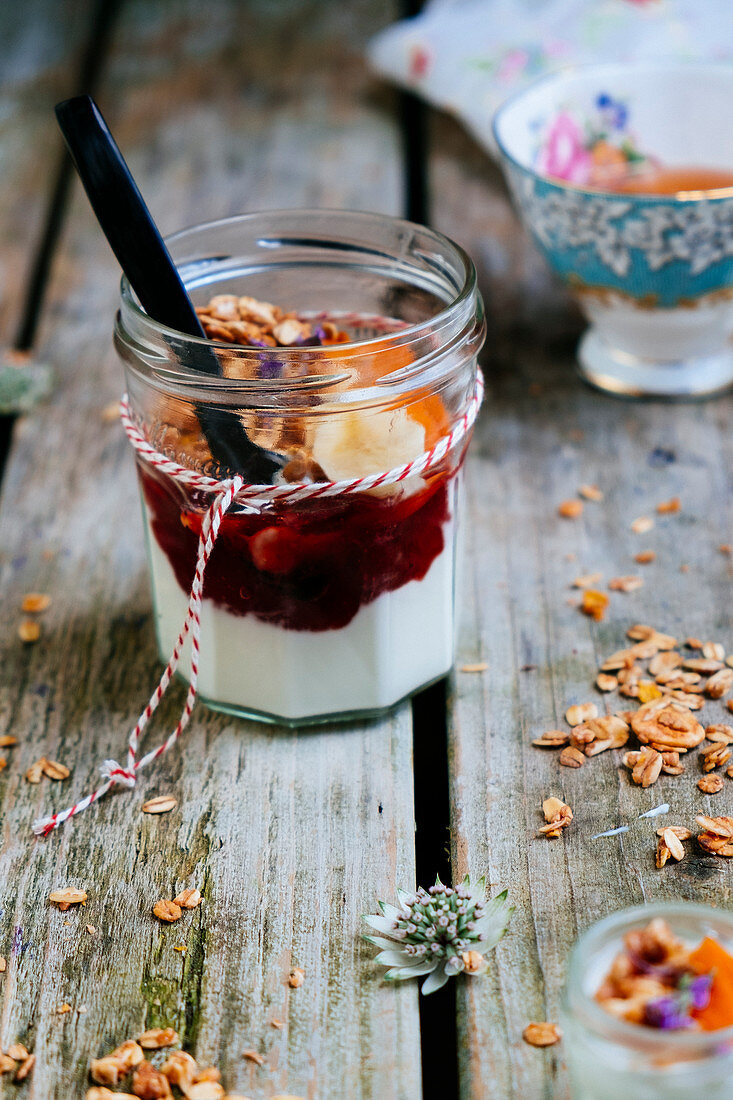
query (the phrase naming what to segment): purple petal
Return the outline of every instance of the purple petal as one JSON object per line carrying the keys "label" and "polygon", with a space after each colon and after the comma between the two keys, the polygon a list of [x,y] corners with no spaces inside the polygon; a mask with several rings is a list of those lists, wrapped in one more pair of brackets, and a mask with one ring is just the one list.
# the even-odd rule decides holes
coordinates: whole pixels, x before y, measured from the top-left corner
{"label": "purple petal", "polygon": [[682,1011],[677,1000],[674,996],[656,998],[645,1005],[645,1023],[649,1026],[660,1029],[681,1029],[691,1027],[693,1022],[687,1014]]}
{"label": "purple petal", "polygon": [[692,1007],[699,1010],[706,1008],[709,1003],[711,995],[713,976],[712,974],[706,974],[696,977],[691,981],[687,991]]}

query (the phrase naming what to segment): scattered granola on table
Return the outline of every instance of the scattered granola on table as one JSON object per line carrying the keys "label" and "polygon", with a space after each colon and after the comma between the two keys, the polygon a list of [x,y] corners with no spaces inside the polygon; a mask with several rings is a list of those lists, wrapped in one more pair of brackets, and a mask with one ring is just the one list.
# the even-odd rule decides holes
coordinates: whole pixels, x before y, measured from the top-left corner
{"label": "scattered granola on table", "polygon": [[624,937],[623,948],[617,955],[595,995],[596,1002],[613,1016],[631,1023],[657,1029],[714,1030],[733,1024],[733,959],[717,940],[706,937],[692,949],[675,935],[664,920],[656,917],[643,928],[631,931]]}
{"label": "scattered granola on table", "polygon": [[[697,784],[704,794],[718,793],[725,785],[720,769],[733,779],[733,726],[718,720],[703,726],[694,713],[703,709],[709,700],[720,700],[733,713],[733,699],[724,700],[733,689],[733,655],[727,658],[724,644],[688,636],[685,642],[645,624],[633,624],[626,633],[632,643],[603,659],[594,683],[607,705],[613,691],[636,704],[636,709],[621,709],[600,717],[596,703],[572,704],[564,714],[570,730],[550,730],[532,738],[535,747],[560,749],[558,760],[561,766],[579,768],[590,758],[607,750],[627,747],[622,762],[630,771],[632,782],[645,788],[655,784],[661,775],[678,776],[685,772],[685,761],[696,748],[703,773]],[[657,852],[661,865],[670,857],[663,847]],[[626,744],[632,736],[637,743]]]}
{"label": "scattered granola on table", "polygon": [[[243,1100],[232,1093],[228,1093],[220,1083],[221,1073],[215,1066],[200,1066],[190,1054],[181,1050],[167,1050],[164,1060],[156,1065],[146,1059],[144,1049],[158,1050],[178,1042],[178,1035],[171,1029],[151,1029],[136,1040],[127,1040],[109,1054],[93,1060],[90,1065],[90,1076],[97,1086],[88,1090],[86,1094],[87,1100],[107,1100],[112,1097],[128,1097],[132,1100],[173,1100],[173,1086],[188,1100]],[[111,1091],[129,1080],[130,1092]]]}

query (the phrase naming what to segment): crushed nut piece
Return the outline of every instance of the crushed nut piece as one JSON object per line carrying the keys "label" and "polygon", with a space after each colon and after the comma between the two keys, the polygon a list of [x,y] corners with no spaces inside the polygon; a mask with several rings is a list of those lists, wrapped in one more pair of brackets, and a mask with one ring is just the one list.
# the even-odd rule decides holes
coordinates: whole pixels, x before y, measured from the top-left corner
{"label": "crushed nut piece", "polygon": [[665,749],[675,751],[685,750],[699,745],[704,738],[704,728],[695,720],[686,707],[681,705],[677,700],[671,701],[660,699],[642,705],[632,717],[631,722],[632,729],[642,744],[653,742],[657,747],[661,746]]}
{"label": "crushed nut piece", "polygon": [[565,718],[569,725],[574,727],[590,720],[598,717],[598,709],[595,703],[574,704],[566,710]]}
{"label": "crushed nut piece", "polygon": [[699,781],[697,785],[702,792],[708,794],[718,793],[723,788],[724,782],[722,778],[719,774],[711,774],[703,776]]}
{"label": "crushed nut piece", "polygon": [[182,915],[181,909],[177,903],[167,899],[161,899],[153,906],[153,912],[156,917],[162,921],[171,923],[177,921]]}
{"label": "crushed nut piece", "polygon": [[473,664],[467,664],[460,667],[460,671],[466,673],[477,673],[485,671],[489,668],[487,662],[478,662]]}
{"label": "crushed nut piece", "polygon": [[658,514],[671,514],[679,512],[681,508],[681,503],[680,498],[675,496],[667,501],[661,502],[655,507]]}
{"label": "crushed nut piece", "polygon": [[572,584],[572,587],[581,589],[591,587],[591,586],[600,582],[602,578],[602,573],[598,572],[577,576]]}
{"label": "crushed nut piece", "polygon": [[242,1053],[242,1057],[260,1066],[264,1065],[264,1056],[253,1050],[247,1050]]}
{"label": "crushed nut piece", "polygon": [[584,484],[579,487],[578,491],[580,496],[587,500],[595,502],[601,502],[604,498],[604,494],[596,484]]}
{"label": "crushed nut piece", "polygon": [[677,669],[682,663],[682,657],[678,653],[668,650],[659,652],[652,657],[649,663],[649,670],[650,674],[656,677],[663,673],[672,672]]}
{"label": "crushed nut piece", "polygon": [[663,826],[656,830],[657,836],[662,836],[667,829],[671,830],[679,840],[683,841],[690,838],[692,835],[691,830],[683,826]]}
{"label": "crushed nut piece", "polygon": [[68,910],[71,905],[84,904],[87,900],[88,895],[84,890],[75,888],[68,887],[53,891],[49,896],[49,901],[54,904],[62,911]]}
{"label": "crushed nut piece", "polygon": [[7,966],[7,962],[4,956],[0,956],[0,973],[6,972]]}
{"label": "crushed nut piece", "polygon": [[667,828],[662,832],[662,837],[673,859],[679,861],[683,859],[685,854],[684,848],[680,839],[673,829]]}
{"label": "crushed nut piece", "polygon": [[572,809],[560,799],[553,796],[543,801],[542,808],[546,824],[539,829],[539,833],[549,839],[559,837],[563,828],[567,827],[573,819]]}
{"label": "crushed nut piece", "polygon": [[[270,1022],[270,1026],[278,1030],[283,1029],[284,1025],[282,1021],[274,1017]],[[465,964],[465,959],[464,962]]]}
{"label": "crushed nut piece", "polygon": [[561,1029],[556,1024],[548,1022],[534,1022],[527,1025],[523,1031],[522,1035],[525,1042],[532,1046],[541,1047],[553,1045],[559,1041],[562,1037]]}
{"label": "crushed nut piece", "polygon": [[656,552],[652,550],[648,550],[642,551],[634,555],[634,559],[636,563],[644,565],[653,563],[656,559]]}
{"label": "crushed nut piece", "polygon": [[30,644],[37,642],[41,635],[41,628],[40,623],[34,620],[26,619],[21,621],[18,628],[18,637],[23,643]]}
{"label": "crushed nut piece", "polygon": [[733,817],[725,816],[711,817],[704,815],[697,815],[695,819],[698,824],[702,826],[704,830],[724,838],[733,839]]}
{"label": "crushed nut piece", "polygon": [[655,862],[657,869],[662,869],[667,862],[671,854],[670,850],[661,836],[657,841],[655,857]]}
{"label": "crushed nut piece", "polygon": [[135,1095],[128,1093],[123,1093],[115,1092],[105,1087],[92,1087],[86,1091],[86,1100],[136,1100]]}
{"label": "crushed nut piece", "polygon": [[[700,833],[696,838],[699,845],[705,850],[713,854],[728,858],[733,857],[733,842],[730,837],[726,835],[722,835],[716,830],[706,827],[704,832]],[[730,821],[732,819],[726,818],[703,818],[699,817],[695,819],[701,824],[708,822]]]}
{"label": "crushed nut piece", "polygon": [[630,526],[633,533],[640,534],[644,534],[654,528],[654,522],[653,518],[646,516],[641,516],[634,520]]}
{"label": "crushed nut piece", "polygon": [[662,758],[663,762],[662,767],[662,772],[671,775],[681,775],[684,771],[684,767],[680,762],[680,756],[679,752],[673,751],[662,751]]}
{"label": "crushed nut piece", "polygon": [[634,575],[627,575],[610,579],[608,586],[610,590],[617,591],[621,591],[627,593],[638,589],[642,587],[644,582],[641,577]]}
{"label": "crushed nut piece", "polygon": [[149,1029],[139,1036],[137,1041],[142,1048],[155,1050],[170,1046],[178,1042],[178,1034],[172,1027]]}
{"label": "crushed nut piece", "polygon": [[720,661],[724,661],[726,656],[724,647],[721,643],[711,642],[705,642],[702,648],[702,657]]}
{"label": "crushed nut piece", "polygon": [[194,1079],[197,1069],[197,1064],[191,1055],[183,1051],[171,1051],[165,1062],[161,1067],[161,1071],[171,1084],[178,1086],[183,1091]]}
{"label": "crushed nut piece", "polygon": [[701,749],[701,754],[703,765],[703,771],[709,772],[727,763],[730,759],[732,754],[730,749],[725,743],[715,742],[709,746]]}
{"label": "crushed nut piece", "polygon": [[28,1077],[35,1065],[36,1059],[36,1054],[30,1053],[24,1058],[15,1076],[15,1081],[19,1082],[24,1080]]}
{"label": "crushed nut piece", "polygon": [[177,806],[178,802],[175,797],[168,795],[154,797],[146,801],[141,808],[142,812],[149,814],[161,814],[166,813],[173,809]]}
{"label": "crushed nut piece", "polygon": [[164,1075],[149,1062],[143,1060],[135,1069],[132,1086],[134,1094],[142,1100],[168,1100],[173,1096],[168,1081]]}
{"label": "crushed nut piece", "polygon": [[56,1013],[59,1015],[64,1015],[68,1014],[72,1012],[71,1006],[67,1003],[63,1003],[56,1007]]}
{"label": "crushed nut piece", "polygon": [[59,781],[68,778],[70,774],[70,770],[63,764],[43,758],[42,763],[42,770],[44,775],[53,780]]}
{"label": "crushed nut piece", "polygon": [[16,1063],[14,1059],[5,1054],[0,1053],[0,1075],[12,1072],[16,1069]]}
{"label": "crushed nut piece", "polygon": [[231,1094],[225,1094],[225,1090],[217,1081],[209,1080],[195,1082],[187,1086],[184,1094],[188,1100],[221,1100],[227,1096],[231,1099]]}
{"label": "crushed nut piece", "polygon": [[572,499],[561,502],[558,508],[558,515],[564,518],[575,519],[581,517],[583,510],[583,505],[580,500]]}
{"label": "crushed nut piece", "polygon": [[663,762],[661,753],[647,745],[642,748],[632,769],[632,778],[635,783],[645,788],[654,784],[657,780],[661,771]]}
{"label": "crushed nut piece", "polygon": [[609,599],[606,593],[590,588],[586,588],[583,592],[583,596],[580,609],[583,613],[597,621],[602,620],[609,603]]}
{"label": "crushed nut piece", "polygon": [[126,1072],[121,1064],[114,1057],[107,1056],[102,1058],[92,1060],[90,1068],[90,1075],[93,1081],[99,1084],[116,1086]]}
{"label": "crushed nut piece", "polygon": [[604,693],[614,691],[618,686],[619,682],[617,677],[603,672],[599,672],[596,678],[595,683],[597,688]]}
{"label": "crushed nut piece", "polygon": [[301,986],[305,979],[305,972],[301,968],[295,967],[290,972],[288,983],[291,988],[297,988]]}
{"label": "crushed nut piece", "polygon": [[560,765],[576,768],[581,767],[585,762],[585,755],[577,748],[573,746],[567,746],[561,752],[559,756],[559,761]]}
{"label": "crushed nut piece", "polygon": [[45,758],[41,758],[29,767],[25,775],[26,780],[31,783],[36,784],[40,782],[43,775],[43,771],[45,763]]}
{"label": "crushed nut piece", "polygon": [[139,1043],[134,1040],[127,1040],[115,1049],[108,1057],[115,1060],[123,1069],[125,1073],[141,1062],[145,1056]]}
{"label": "crushed nut piece", "polygon": [[688,658],[683,661],[683,668],[704,675],[711,675],[723,669],[724,667],[722,662],[714,659],[706,658]]}
{"label": "crushed nut piece", "polygon": [[561,747],[567,743],[569,739],[569,733],[559,730],[550,730],[543,733],[532,741],[532,745],[545,748],[557,748]]}
{"label": "crushed nut piece", "polygon": [[724,668],[710,676],[703,691],[711,698],[718,699],[729,693],[733,687],[733,668]]}
{"label": "crushed nut piece", "polygon": [[186,888],[174,900],[174,904],[186,909],[194,909],[202,902],[202,896],[199,890],[194,888]]}
{"label": "crushed nut piece", "polygon": [[22,611],[28,614],[41,613],[48,609],[51,603],[51,597],[46,594],[32,592],[26,594],[23,598],[21,606]]}

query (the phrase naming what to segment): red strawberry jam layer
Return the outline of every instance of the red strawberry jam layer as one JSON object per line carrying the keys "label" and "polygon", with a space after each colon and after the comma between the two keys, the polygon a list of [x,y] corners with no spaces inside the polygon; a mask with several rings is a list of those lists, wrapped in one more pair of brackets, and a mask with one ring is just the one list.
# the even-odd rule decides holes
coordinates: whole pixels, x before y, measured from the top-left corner
{"label": "red strawberry jam layer", "polygon": [[[226,515],[206,570],[204,596],[233,615],[254,617],[296,631],[322,631],[345,627],[363,605],[414,580],[422,580],[445,545],[444,528],[451,515],[450,500],[454,474],[441,474],[412,495],[383,497],[363,495],[274,507],[265,514]],[[139,471],[153,535],[169,560],[181,589],[188,593],[192,582],[205,500],[195,493],[184,499],[181,490],[166,476],[139,464]]]}

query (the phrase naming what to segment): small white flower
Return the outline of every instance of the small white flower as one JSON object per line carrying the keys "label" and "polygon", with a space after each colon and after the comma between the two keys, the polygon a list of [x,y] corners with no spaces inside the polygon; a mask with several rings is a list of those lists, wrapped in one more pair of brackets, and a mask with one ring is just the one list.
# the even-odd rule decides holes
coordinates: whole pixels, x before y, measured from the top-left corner
{"label": "small white flower", "polygon": [[419,889],[413,896],[398,890],[400,908],[379,901],[382,915],[365,915],[363,920],[380,935],[365,935],[366,939],[381,949],[374,962],[389,967],[384,980],[394,981],[428,975],[421,992],[427,994],[441,988],[450,977],[462,972],[473,975],[485,972],[488,965],[484,957],[503,937],[514,909],[508,902],[506,890],[487,902],[483,876],[473,887],[467,875],[458,889],[445,886],[438,879],[429,892]]}

